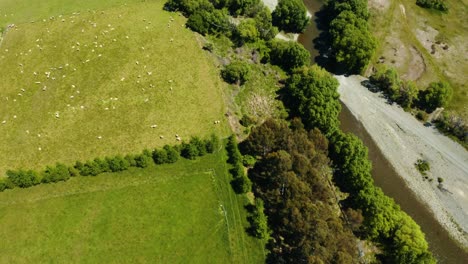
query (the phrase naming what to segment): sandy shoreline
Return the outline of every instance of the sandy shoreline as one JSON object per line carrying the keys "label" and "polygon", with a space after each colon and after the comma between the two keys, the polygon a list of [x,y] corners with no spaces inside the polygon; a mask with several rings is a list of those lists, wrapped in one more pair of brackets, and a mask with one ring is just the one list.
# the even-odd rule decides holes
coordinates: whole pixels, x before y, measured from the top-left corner
{"label": "sandy shoreline", "polygon": [[[435,217],[447,231],[450,235],[466,248],[468,248],[468,152],[462,147],[447,137],[442,135],[434,127],[426,127],[397,105],[391,105],[378,93],[372,93],[360,83],[366,78],[359,76],[336,76],[340,83],[339,91],[341,100],[355,117],[359,120],[387,159],[419,199],[431,210]],[[435,180],[432,182],[424,180],[413,164],[419,159],[426,159],[430,164],[431,169],[428,175]],[[438,187],[437,176],[444,179],[442,190]]]}

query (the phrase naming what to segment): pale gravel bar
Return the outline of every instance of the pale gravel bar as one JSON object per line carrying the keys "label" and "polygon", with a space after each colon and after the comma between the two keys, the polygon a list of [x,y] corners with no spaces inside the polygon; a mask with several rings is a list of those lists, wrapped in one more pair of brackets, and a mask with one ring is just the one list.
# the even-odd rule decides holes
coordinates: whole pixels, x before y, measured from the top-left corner
{"label": "pale gravel bar", "polygon": [[[454,238],[468,249],[468,153],[462,146],[441,134],[434,127],[426,127],[414,117],[395,104],[390,105],[381,93],[373,93],[360,84],[366,79],[360,76],[335,76],[341,84],[338,89],[341,100],[355,117],[359,120],[370,135],[386,158],[420,200],[431,210],[435,217],[448,232]],[[432,183],[424,179],[415,167],[414,163],[420,158],[427,160],[430,164],[429,176],[434,179]],[[442,190],[438,186],[437,177],[444,178]]]}

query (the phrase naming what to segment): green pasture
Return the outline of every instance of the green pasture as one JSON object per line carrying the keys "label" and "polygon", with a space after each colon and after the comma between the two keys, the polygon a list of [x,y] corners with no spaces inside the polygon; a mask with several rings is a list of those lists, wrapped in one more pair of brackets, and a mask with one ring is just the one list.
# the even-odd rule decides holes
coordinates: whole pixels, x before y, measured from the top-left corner
{"label": "green pasture", "polygon": [[246,225],[244,206],[247,202],[247,197],[233,194],[229,183],[224,152],[205,156],[196,160],[181,160],[174,164],[157,166],[153,165],[145,169],[133,169],[120,173],[108,173],[93,177],[75,177],[66,182],[39,185],[28,189],[13,189],[0,193],[0,237],[2,237],[0,263],[259,263],[265,261],[261,243],[244,232]]}
{"label": "green pasture", "polygon": [[[92,9],[113,5],[124,1],[52,1],[49,8],[42,7],[33,15],[29,13],[40,1],[30,1],[29,9],[16,2],[1,0],[0,10],[16,9],[17,21],[27,21],[26,17],[37,15],[45,18],[34,22],[18,23],[5,34],[0,51],[0,175],[10,168],[40,168],[58,161],[66,163],[120,153],[124,154],[140,152],[142,149],[176,143],[176,134],[184,140],[193,135],[204,137],[212,133],[226,133],[227,126],[223,123],[215,125],[214,120],[223,120],[224,106],[221,89],[223,84],[212,61],[201,48],[194,34],[184,26],[185,18],[162,10],[164,1],[133,1],[104,10]],[[68,11],[67,15],[57,15],[58,10]]]}

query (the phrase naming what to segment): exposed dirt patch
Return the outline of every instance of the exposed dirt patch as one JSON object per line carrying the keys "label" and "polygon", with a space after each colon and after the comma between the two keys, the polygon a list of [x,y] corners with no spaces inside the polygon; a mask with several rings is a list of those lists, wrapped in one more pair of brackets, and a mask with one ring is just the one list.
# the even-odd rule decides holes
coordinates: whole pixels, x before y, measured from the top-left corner
{"label": "exposed dirt patch", "polygon": [[375,9],[380,11],[384,11],[387,10],[390,5],[390,0],[369,0],[368,3],[369,8]]}
{"label": "exposed dirt patch", "polygon": [[426,69],[426,65],[423,57],[421,53],[413,46],[411,47],[410,48],[411,60],[407,71],[402,77],[403,79],[408,80],[415,81],[419,79],[425,71]]}

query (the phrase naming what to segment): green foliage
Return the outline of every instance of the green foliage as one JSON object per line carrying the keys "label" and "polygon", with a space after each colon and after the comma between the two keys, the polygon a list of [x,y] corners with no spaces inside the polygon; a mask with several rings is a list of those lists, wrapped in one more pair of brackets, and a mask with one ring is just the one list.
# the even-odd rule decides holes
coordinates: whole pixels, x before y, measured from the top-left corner
{"label": "green foliage", "polygon": [[166,145],[165,145],[163,149],[166,151],[167,157],[167,163],[174,163],[179,159],[180,153],[177,149],[177,148],[172,146]]}
{"label": "green foliage", "polygon": [[239,194],[244,193],[250,192],[252,187],[252,183],[245,173],[245,169],[242,163],[242,155],[239,150],[236,137],[232,134],[228,139],[228,141],[226,145],[226,149],[228,154],[228,162],[233,166],[230,172],[234,179],[230,182],[235,192]]}
{"label": "green foliage", "polygon": [[112,158],[106,158],[106,162],[107,161],[109,165],[110,171],[115,172],[123,171],[128,169],[130,167],[130,163],[120,155],[118,155]]}
{"label": "green foliage", "polygon": [[423,108],[424,108],[429,112],[435,111],[434,110],[439,107],[446,107],[449,103],[452,97],[453,91],[451,87],[448,83],[444,82],[434,82],[429,84],[428,88],[420,93],[419,98],[421,102]]}
{"label": "green foliage", "polygon": [[152,159],[150,155],[147,154],[149,153],[145,153],[137,155],[136,154],[135,161],[135,166],[140,168],[144,168],[148,167],[151,163]]}
{"label": "green foliage", "polygon": [[192,159],[190,160],[196,159],[197,156],[199,156],[199,151],[196,145],[189,143],[183,142],[181,145],[181,150],[180,155],[185,158],[188,159]]}
{"label": "green foliage", "polygon": [[332,38],[332,48],[336,61],[344,66],[350,73],[359,73],[366,67],[373,55],[377,45],[376,41],[368,29],[366,20],[360,18],[350,11],[344,11],[338,15],[335,19],[331,21],[329,30]]}
{"label": "green foliage", "polygon": [[360,140],[356,136],[349,134],[344,134],[340,132],[335,134],[331,139],[332,143],[330,147],[330,156],[335,166],[336,171],[334,175],[334,179],[338,187],[343,191],[350,193],[345,204],[355,209],[360,209],[364,218],[363,226],[361,228],[366,236],[382,243],[385,248],[385,255],[386,263],[436,263],[428,249],[424,236],[419,227],[410,217],[405,214],[393,200],[384,194],[380,188],[374,187],[371,172],[371,165],[368,157],[367,150]]}
{"label": "green foliage", "polygon": [[237,27],[237,36],[241,43],[248,42],[254,42],[258,40],[260,36],[260,34],[257,28],[257,21],[252,18],[248,18],[243,20],[242,20]]}
{"label": "green foliage", "polygon": [[210,138],[210,139],[205,140],[205,146],[207,153],[213,153],[217,150],[220,145],[219,138],[217,135],[213,134],[212,134]]}
{"label": "green foliage", "polygon": [[66,165],[59,163],[57,163],[55,167],[53,166],[47,166],[45,170],[41,173],[41,182],[44,183],[49,183],[53,182],[66,181],[71,177],[69,169]]}
{"label": "green foliage", "polygon": [[396,102],[404,108],[408,108],[412,107],[414,103],[418,98],[418,89],[414,82],[401,80],[397,72],[394,68],[381,67],[375,72],[371,75],[369,79],[372,84],[376,86],[386,94],[389,99]]}
{"label": "green foliage", "polygon": [[286,82],[286,89],[290,98],[288,103],[294,112],[302,118],[307,128],[310,129],[316,127],[326,134],[329,134],[338,129],[339,123],[338,116],[341,109],[341,106],[338,100],[339,96],[337,89],[339,83],[332,75],[325,70],[315,65],[308,67],[304,67],[293,72]]}
{"label": "green foliage", "polygon": [[9,169],[6,173],[7,179],[13,186],[23,188],[27,188],[36,185],[40,183],[38,174],[34,171],[30,170],[23,170],[21,169],[16,171],[10,170]]}
{"label": "green foliage", "polygon": [[188,19],[186,23],[187,27],[203,35],[210,34],[224,34],[229,35],[233,28],[233,25],[229,21],[229,19],[227,11],[223,9],[224,10],[215,9],[211,11],[201,9],[194,12]]}
{"label": "green foliage", "polygon": [[256,237],[263,240],[268,241],[270,238],[271,231],[269,230],[268,223],[268,219],[264,212],[264,204],[262,200],[258,198],[255,198],[255,204],[253,207],[253,209],[248,218],[249,221],[251,226],[250,226],[252,234]]}
{"label": "green foliage", "polygon": [[250,15],[255,21],[255,25],[259,34],[261,39],[266,40],[270,40],[274,38],[278,33],[278,28],[272,25],[272,17],[271,13],[267,7],[263,5],[257,5],[256,9],[251,10],[251,14]]}
{"label": "green foliage", "polygon": [[284,71],[292,72],[296,68],[309,65],[310,61],[310,53],[301,45],[297,43],[292,41],[277,40],[273,40],[269,43],[270,49],[269,58],[271,63],[280,66]]}
{"label": "green foliage", "polygon": [[359,18],[364,20],[368,20],[370,15],[368,10],[367,1],[363,0],[336,0],[332,1],[328,1],[327,3],[328,7],[330,10],[332,15],[336,16],[342,13],[343,12],[348,11],[354,14]]}
{"label": "green foliage", "polygon": [[225,81],[232,84],[236,83],[238,85],[242,85],[247,81],[249,80],[250,76],[250,66],[247,62],[241,61],[234,61],[228,65],[221,71],[221,75]]}
{"label": "green foliage", "polygon": [[430,169],[430,165],[426,160],[418,159],[416,163],[415,164],[416,167],[421,174],[425,176]]}
{"label": "green foliage", "polygon": [[307,10],[304,4],[301,0],[279,0],[278,4],[272,14],[273,25],[277,26],[280,30],[284,30],[285,32],[302,33],[305,29],[310,20],[307,16]]}
{"label": "green foliage", "polygon": [[246,167],[253,167],[255,165],[256,161],[255,157],[254,157],[250,155],[247,155],[243,156],[243,165]]}
{"label": "green foliage", "polygon": [[169,163],[168,160],[168,155],[166,150],[164,149],[154,149],[152,157],[155,164],[160,164]]}
{"label": "green foliage", "polygon": [[208,0],[169,0],[164,4],[164,9],[168,11],[179,11],[183,13],[187,16],[191,15],[197,11],[203,10],[209,12],[213,11],[214,8],[212,3]]}
{"label": "green foliage", "polygon": [[[264,200],[264,212],[269,219],[257,219],[255,226],[268,226],[272,229],[267,263],[358,263],[357,254],[356,239],[349,228],[345,225],[331,202],[335,199],[333,191],[329,186],[327,179],[328,158],[326,157],[327,145],[324,146],[318,130],[307,132],[298,120],[293,120],[294,126],[290,129],[284,121],[270,119],[260,126],[253,129],[243,146],[247,154],[254,156],[260,156],[253,168],[249,170],[249,177],[253,182],[253,190],[257,198]],[[267,234],[260,234],[253,232],[261,237]],[[335,262],[339,260],[348,262]]]}
{"label": "green foliage", "polygon": [[230,0],[229,9],[231,13],[232,14],[236,16],[243,15],[247,14],[258,5],[260,4],[260,0]]}
{"label": "green foliage", "polygon": [[424,8],[433,9],[445,12],[448,12],[448,7],[445,1],[446,0],[416,0],[416,4]]}

